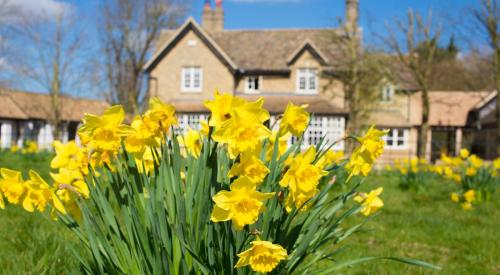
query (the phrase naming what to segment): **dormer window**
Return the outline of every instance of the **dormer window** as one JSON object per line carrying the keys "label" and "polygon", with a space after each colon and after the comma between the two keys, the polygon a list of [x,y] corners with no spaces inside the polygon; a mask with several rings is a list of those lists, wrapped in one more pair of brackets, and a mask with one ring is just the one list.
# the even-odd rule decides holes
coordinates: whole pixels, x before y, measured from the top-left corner
{"label": "dormer window", "polygon": [[182,70],[182,78],[181,82],[182,82],[181,86],[183,92],[201,92],[202,88],[202,71],[201,67],[190,66],[188,67],[184,67]]}
{"label": "dormer window", "polygon": [[301,68],[297,70],[297,93],[304,94],[318,94],[317,85],[318,80],[317,75],[317,69],[313,68]]}
{"label": "dormer window", "polygon": [[387,84],[382,87],[381,96],[381,101],[384,102],[391,102],[393,98],[394,93],[394,89],[393,85]]}
{"label": "dormer window", "polygon": [[257,76],[250,76],[246,78],[245,89],[245,93],[259,93],[261,89],[261,77]]}

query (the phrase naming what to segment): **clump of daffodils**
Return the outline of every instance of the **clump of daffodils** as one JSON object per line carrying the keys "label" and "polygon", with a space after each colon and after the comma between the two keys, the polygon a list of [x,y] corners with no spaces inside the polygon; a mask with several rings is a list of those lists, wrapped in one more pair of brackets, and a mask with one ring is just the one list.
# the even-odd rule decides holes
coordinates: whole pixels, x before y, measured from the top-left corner
{"label": "clump of daffodils", "polygon": [[399,187],[404,190],[408,190],[409,189],[418,192],[422,192],[427,190],[432,179],[435,174],[434,173],[435,168],[430,164],[423,158],[414,157],[409,159],[395,160],[393,166],[387,169],[397,175],[399,182]]}
{"label": "clump of daffodils", "polygon": [[[477,202],[488,201],[492,195],[500,185],[500,177],[498,177],[498,173],[500,164],[500,158],[495,160],[491,163],[487,163],[476,155],[472,154],[466,149],[462,149],[457,156],[454,157],[443,154],[438,164],[434,166],[433,171],[437,174],[447,179],[454,181],[460,188],[460,192],[454,192],[451,198],[455,201],[462,201],[458,199],[460,193],[471,194],[467,192],[473,192],[474,195],[466,197],[469,198],[474,197]],[[473,199],[465,199],[462,204],[463,209],[471,209]]]}
{"label": "clump of daffodils", "polygon": [[[364,136],[356,138],[359,144],[350,157],[330,149],[336,141],[323,141],[315,147],[304,148],[300,141],[311,117],[306,105],[298,106],[290,103],[281,118],[276,132],[269,129],[269,112],[263,108],[264,100],[249,101],[232,95],[216,93],[214,99],[204,102],[212,115],[196,129],[178,129],[175,108],[157,98],[151,99],[147,112],[134,118],[129,125],[125,120],[125,112],[121,106],[112,106],[101,115],[86,114],[78,131],[80,142],[54,143],[55,156],[51,163],[52,179],[50,185],[33,170],[25,180],[19,171],[0,169],[0,207],[19,204],[28,211],[47,212],[74,231],[91,257],[80,257],[83,269],[91,273],[159,274],[198,273],[230,274],[239,269],[238,274],[275,272],[285,274],[320,270],[327,274],[343,264],[326,256],[359,226],[349,227],[342,222],[356,213],[368,216],[383,208],[382,187],[367,193],[357,192],[364,176],[368,175],[376,159],[382,154],[384,145],[382,137],[386,132],[371,127]],[[346,182],[338,183],[337,172],[345,166],[348,174]],[[344,192],[331,188],[336,184],[345,184],[350,189]]]}

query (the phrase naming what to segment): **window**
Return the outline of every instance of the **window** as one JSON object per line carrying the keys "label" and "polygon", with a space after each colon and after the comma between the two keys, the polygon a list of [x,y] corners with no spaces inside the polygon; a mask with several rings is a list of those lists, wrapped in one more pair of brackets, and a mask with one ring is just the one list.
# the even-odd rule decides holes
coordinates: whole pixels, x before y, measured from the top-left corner
{"label": "window", "polygon": [[260,91],[261,87],[261,77],[255,76],[250,76],[246,78],[245,89],[245,93],[257,93]]}
{"label": "window", "polygon": [[[309,126],[304,133],[303,138],[302,148],[305,149],[312,145],[317,145],[324,136],[325,138],[325,142],[330,143],[336,142],[332,148],[333,150],[342,151],[344,150],[344,142],[342,139],[345,133],[345,117],[329,116],[311,116]],[[273,127],[274,125],[273,130],[279,128],[276,122],[275,124],[276,118],[275,116],[271,116],[270,123]],[[291,144],[296,143],[299,139],[293,136],[290,141]]]}
{"label": "window", "polygon": [[387,149],[404,149],[408,147],[408,143],[409,133],[408,129],[390,129],[389,133],[385,136],[383,137],[385,141]]}
{"label": "window", "polygon": [[178,117],[178,129],[177,134],[184,134],[187,130],[189,128],[196,130],[202,129],[201,128],[201,121],[203,120],[207,120],[209,116],[208,114],[178,114],[177,119]]}
{"label": "window", "polygon": [[381,101],[385,102],[389,102],[392,101],[393,96],[394,92],[394,88],[392,85],[388,84],[382,87],[381,96]]}
{"label": "window", "polygon": [[298,93],[307,94],[317,94],[317,84],[318,80],[317,75],[317,69],[309,68],[301,68],[303,69],[298,69],[297,74],[297,91]]}
{"label": "window", "polygon": [[182,70],[182,91],[189,92],[200,92],[202,88],[202,69],[199,67],[184,67]]}

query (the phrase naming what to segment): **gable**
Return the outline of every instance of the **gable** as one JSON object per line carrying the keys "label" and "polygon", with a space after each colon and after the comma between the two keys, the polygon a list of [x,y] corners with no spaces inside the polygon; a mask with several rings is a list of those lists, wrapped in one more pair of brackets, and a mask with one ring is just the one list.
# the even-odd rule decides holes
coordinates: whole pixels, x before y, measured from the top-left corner
{"label": "gable", "polygon": [[194,20],[195,19],[189,18],[186,22],[178,31],[167,40],[161,48],[144,67],[144,72],[150,73],[163,59],[169,52],[171,52],[188,33],[193,32],[211,51],[233,74],[237,69],[237,68],[233,61],[229,58],[215,42]]}
{"label": "gable", "polygon": [[308,53],[314,57],[319,63],[319,64],[324,65],[324,66],[328,64],[328,61],[321,52],[312,42],[308,41],[306,41],[303,45],[296,50],[288,59],[287,64],[289,66],[293,64],[301,57],[306,53]]}

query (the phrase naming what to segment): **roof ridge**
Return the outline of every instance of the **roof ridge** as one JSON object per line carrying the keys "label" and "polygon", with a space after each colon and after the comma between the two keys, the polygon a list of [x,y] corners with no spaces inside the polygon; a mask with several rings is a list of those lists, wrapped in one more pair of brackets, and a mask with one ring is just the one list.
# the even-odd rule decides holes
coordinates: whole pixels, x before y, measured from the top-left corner
{"label": "roof ridge", "polygon": [[298,28],[276,28],[256,29],[225,29],[221,32],[218,33],[231,32],[258,32],[277,31],[324,31],[328,30],[329,31],[334,31],[339,29],[337,28],[302,28],[296,27]]}
{"label": "roof ridge", "polygon": [[[40,92],[28,91],[16,89],[14,89],[6,87],[0,87],[0,91],[10,93],[20,93],[32,95],[37,96],[50,96],[50,94],[46,92]],[[69,99],[86,101],[99,102],[103,102],[103,100],[86,98],[84,97],[79,97],[72,95],[64,94],[59,95],[63,98],[67,98]]]}

